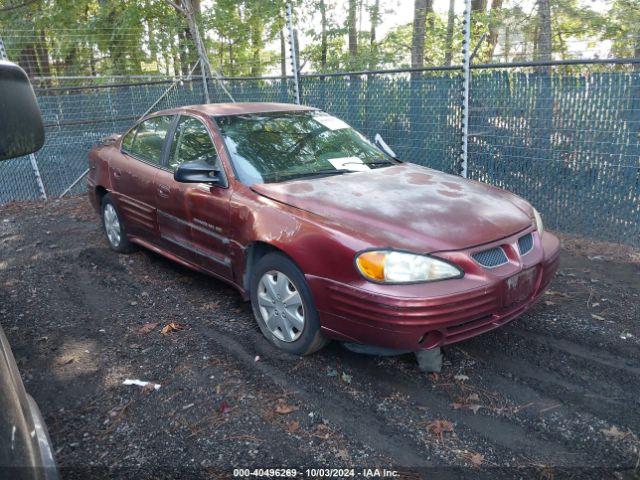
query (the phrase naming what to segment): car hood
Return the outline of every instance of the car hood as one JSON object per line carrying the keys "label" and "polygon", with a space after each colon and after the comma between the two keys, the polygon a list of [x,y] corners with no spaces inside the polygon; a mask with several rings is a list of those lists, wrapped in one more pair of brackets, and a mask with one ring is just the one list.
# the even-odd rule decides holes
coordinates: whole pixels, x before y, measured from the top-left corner
{"label": "car hood", "polygon": [[357,232],[373,246],[403,248],[426,253],[447,250],[457,250],[495,241],[514,234],[532,225],[532,208],[526,201],[506,191],[478,182],[411,164],[401,164],[395,166],[326,177],[267,184],[254,184],[252,190],[273,200],[322,216],[325,221]]}

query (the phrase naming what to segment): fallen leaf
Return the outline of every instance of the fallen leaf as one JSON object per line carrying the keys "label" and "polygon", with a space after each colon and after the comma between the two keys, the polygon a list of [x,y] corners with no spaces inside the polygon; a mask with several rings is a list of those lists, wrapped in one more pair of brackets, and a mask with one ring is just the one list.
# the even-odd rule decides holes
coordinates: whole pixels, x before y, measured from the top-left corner
{"label": "fallen leaf", "polygon": [[347,451],[348,450],[342,449],[338,451],[336,456],[342,460],[345,461],[349,460],[350,457]]}
{"label": "fallen leaf", "polygon": [[474,414],[478,414],[477,413],[482,407],[481,405],[475,404],[470,404],[466,406],[469,410],[473,411]]}
{"label": "fallen leaf", "polygon": [[149,333],[157,328],[159,324],[159,322],[149,322],[151,323],[146,323],[140,327],[139,327],[137,331],[141,334],[145,334]]}
{"label": "fallen leaf", "polygon": [[479,468],[482,464],[485,456],[479,453],[475,453],[469,456],[469,461],[474,467]]}
{"label": "fallen leaf", "polygon": [[439,436],[442,440],[444,433],[451,433],[454,431],[452,422],[445,420],[437,419],[427,424],[427,429],[431,434]]}
{"label": "fallen leaf", "polygon": [[201,308],[205,310],[213,310],[218,308],[220,304],[220,301],[215,301],[217,302],[211,302],[201,305]]}
{"label": "fallen leaf", "polygon": [[176,332],[184,329],[184,325],[177,323],[172,322],[164,326],[161,332],[164,336],[165,335],[172,332]]}
{"label": "fallen leaf", "polygon": [[352,379],[352,376],[347,374],[344,372],[343,371],[341,378],[343,382],[350,384]]}
{"label": "fallen leaf", "polygon": [[624,432],[620,430],[615,426],[610,427],[612,428],[606,429],[601,429],[600,432],[602,433],[608,438],[612,440],[618,441],[622,440],[627,437],[630,433],[631,432]]}
{"label": "fallen leaf", "polygon": [[605,319],[605,318],[599,315],[595,314],[591,314],[591,317],[597,320],[604,321]]}
{"label": "fallen leaf", "polygon": [[229,411],[230,409],[230,408],[229,404],[225,401],[224,400],[220,403],[219,408],[219,412],[223,414]]}
{"label": "fallen leaf", "polygon": [[482,407],[482,405],[476,404],[469,404],[465,403],[455,402],[451,404],[451,405],[454,410],[465,409],[471,410],[475,415]]}
{"label": "fallen leaf", "polygon": [[297,429],[298,431],[299,425],[300,425],[298,421],[294,420],[292,420],[286,424],[286,428],[287,432],[292,433],[294,433]]}
{"label": "fallen leaf", "polygon": [[461,374],[459,374],[454,376],[454,379],[460,381],[465,381],[469,380],[469,377],[465,375]]}
{"label": "fallen leaf", "polygon": [[551,290],[547,290],[545,293],[546,295],[557,296],[565,298],[570,298],[570,296],[568,294],[561,292]]}
{"label": "fallen leaf", "polygon": [[548,306],[552,306],[557,304],[556,303],[551,301],[547,301],[549,300],[545,301],[544,300],[544,304]]}
{"label": "fallen leaf", "polygon": [[258,362],[260,360],[260,356],[255,356],[254,361],[254,362]]}
{"label": "fallen leaf", "polygon": [[284,403],[278,403],[275,409],[275,412],[279,414],[288,414],[294,411],[298,410],[298,408],[294,406],[288,405]]}
{"label": "fallen leaf", "polygon": [[431,382],[437,382],[439,379],[439,374],[435,372],[430,372],[432,373],[428,373],[427,376]]}
{"label": "fallen leaf", "polygon": [[467,398],[468,401],[479,401],[479,395],[476,393],[472,393],[474,394],[470,394]]}

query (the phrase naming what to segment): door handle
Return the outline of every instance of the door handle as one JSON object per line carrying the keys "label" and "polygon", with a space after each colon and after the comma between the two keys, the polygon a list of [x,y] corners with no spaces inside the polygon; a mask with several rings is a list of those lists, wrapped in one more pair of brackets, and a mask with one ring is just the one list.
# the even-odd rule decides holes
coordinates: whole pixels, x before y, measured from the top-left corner
{"label": "door handle", "polygon": [[168,198],[170,194],[170,187],[166,185],[162,184],[159,184],[157,189],[159,197]]}

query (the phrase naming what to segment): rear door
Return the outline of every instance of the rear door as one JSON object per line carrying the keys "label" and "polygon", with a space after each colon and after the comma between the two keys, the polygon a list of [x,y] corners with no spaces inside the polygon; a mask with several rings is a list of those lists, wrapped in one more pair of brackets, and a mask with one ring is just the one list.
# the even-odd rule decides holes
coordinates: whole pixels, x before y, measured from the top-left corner
{"label": "rear door", "polygon": [[[175,249],[179,249],[182,256],[223,277],[230,278],[231,272],[231,264],[228,254],[228,240],[226,236],[229,209],[230,191],[226,186],[226,179],[208,127],[198,118],[182,114],[178,120],[168,152],[166,170],[161,171],[157,177],[157,201],[159,230],[163,241],[173,244]],[[209,162],[221,173],[223,180],[221,185],[212,186],[204,183],[197,184],[176,182],[173,177],[174,172],[183,162],[201,160]]]}
{"label": "rear door", "polygon": [[161,166],[167,138],[174,116],[170,115],[161,115],[144,120],[131,130],[123,137],[121,155],[117,155],[109,163],[111,181],[119,210],[124,219],[125,225],[129,234],[153,240],[157,237],[157,223],[155,203],[156,197],[156,190],[155,186],[156,178]]}

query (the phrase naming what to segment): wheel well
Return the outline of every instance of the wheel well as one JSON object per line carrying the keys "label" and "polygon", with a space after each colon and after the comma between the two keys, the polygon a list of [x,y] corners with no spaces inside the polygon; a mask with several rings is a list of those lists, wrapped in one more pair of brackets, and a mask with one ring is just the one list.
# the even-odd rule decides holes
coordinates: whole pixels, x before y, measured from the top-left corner
{"label": "wheel well", "polygon": [[251,288],[250,281],[253,267],[256,265],[259,260],[267,254],[273,252],[278,252],[287,255],[282,250],[268,243],[260,241],[256,241],[249,245],[247,249],[245,269],[243,277],[243,288],[249,297]]}
{"label": "wheel well", "polygon": [[107,189],[101,186],[96,186],[95,190],[98,200],[98,202],[99,206],[102,202],[103,197],[108,193]]}

